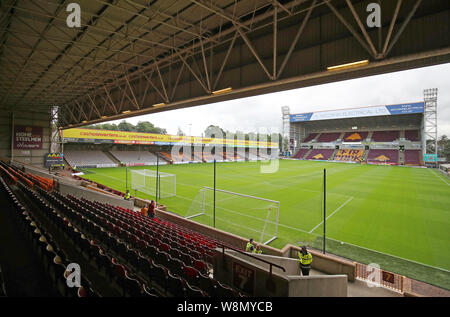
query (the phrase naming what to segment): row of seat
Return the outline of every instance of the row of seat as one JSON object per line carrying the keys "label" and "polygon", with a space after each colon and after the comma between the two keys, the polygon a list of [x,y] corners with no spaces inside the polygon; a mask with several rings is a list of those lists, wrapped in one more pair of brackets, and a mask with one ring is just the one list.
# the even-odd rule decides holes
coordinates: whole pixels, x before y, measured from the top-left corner
{"label": "row of seat", "polygon": [[41,264],[44,272],[46,272],[49,283],[54,292],[54,296],[75,297],[84,297],[97,295],[92,291],[89,280],[81,277],[81,285],[73,287],[67,287],[67,279],[72,272],[66,267],[71,262],[63,251],[59,247],[56,241],[53,239],[51,234],[45,230],[42,224],[32,214],[18,199],[6,182],[0,176],[0,191],[2,195],[2,200],[4,204],[2,209],[7,210],[19,226],[21,231],[25,236],[31,247],[35,255]]}
{"label": "row of seat", "polygon": [[116,233],[120,237],[127,237],[134,242],[139,238],[144,241],[151,242],[156,246],[164,248],[166,243],[173,246],[171,247],[176,247],[187,253],[194,259],[209,260],[212,264],[212,252],[210,248],[214,247],[214,244],[208,243],[207,245],[178,228],[173,226],[169,226],[157,219],[150,220],[144,217],[139,220],[134,219],[133,215],[129,214],[123,214],[121,210],[112,210],[105,206],[99,203],[91,202],[82,199],[78,201],[73,197],[74,201],[88,208],[91,206],[96,210],[100,210],[105,213],[105,217],[109,224],[105,223],[111,231]]}
{"label": "row of seat", "polygon": [[132,270],[128,268],[125,261],[119,261],[117,257],[109,252],[95,240],[98,232],[102,232],[101,228],[79,213],[77,214],[78,218],[74,216],[75,211],[57,200],[53,199],[52,194],[42,191],[40,195],[57,207],[58,212],[55,212],[56,216],[48,213],[50,221],[54,221],[56,226],[62,228],[73,242],[75,247],[87,261],[94,264],[95,268],[107,282],[116,285],[122,296],[157,296],[157,291],[137,278],[132,274]]}
{"label": "row of seat", "polygon": [[[175,296],[183,294],[191,296],[226,296],[224,295],[233,296],[240,295],[233,290],[227,287],[205,275],[201,276],[199,271],[195,268],[185,264],[178,259],[175,259],[163,250],[149,244],[136,236],[131,240],[132,233],[125,230],[121,230],[117,232],[108,232],[108,227],[104,225],[110,223],[111,216],[96,208],[94,213],[87,208],[88,204],[82,205],[72,201],[75,210],[80,210],[83,215],[93,223],[91,230],[91,234],[97,237],[95,243],[99,243],[109,252],[116,254],[119,259],[127,263],[127,267],[132,269],[139,275],[148,281],[156,282],[162,292],[166,295],[171,296]],[[197,285],[210,291],[209,294],[192,285]],[[65,199],[69,204],[69,197],[59,197]],[[174,271],[183,276],[183,277],[175,275]],[[62,203],[58,198],[55,202]],[[172,272],[166,267],[172,267]],[[174,287],[176,279],[178,286]],[[180,288],[180,280],[183,287]],[[55,193],[48,196],[58,195]],[[103,225],[106,227],[97,228]]]}
{"label": "row of seat", "polygon": [[[215,293],[219,292],[221,297],[228,293],[229,296],[238,296],[239,294],[235,291],[222,285],[218,285],[217,282],[207,276],[207,267],[203,260],[205,255],[204,245],[191,245],[183,240],[190,238],[198,241],[206,238],[189,230],[180,227],[172,223],[153,218],[153,219],[137,216],[142,220],[141,225],[133,219],[133,214],[123,214],[121,219],[123,220],[111,226],[111,230],[116,232],[122,238],[127,237],[129,241],[133,244],[141,247],[145,246],[145,241],[149,242],[145,250],[146,254],[164,266],[170,268],[179,275],[183,275],[192,285],[199,286],[202,284],[203,288],[208,290],[215,289]],[[90,205],[96,205],[98,209],[106,213],[115,211],[108,210],[104,203],[93,202],[83,199],[79,200],[75,197],[71,197],[76,201]],[[125,212],[126,209],[115,207],[117,213]],[[216,245],[210,242],[208,246],[212,248]],[[150,227],[141,226],[146,223]],[[179,232],[180,236],[176,236],[175,232]],[[160,230],[165,228],[168,229],[164,232]],[[197,238],[192,236],[197,234]],[[202,279],[204,283],[199,283]],[[138,239],[141,237],[146,240]]]}

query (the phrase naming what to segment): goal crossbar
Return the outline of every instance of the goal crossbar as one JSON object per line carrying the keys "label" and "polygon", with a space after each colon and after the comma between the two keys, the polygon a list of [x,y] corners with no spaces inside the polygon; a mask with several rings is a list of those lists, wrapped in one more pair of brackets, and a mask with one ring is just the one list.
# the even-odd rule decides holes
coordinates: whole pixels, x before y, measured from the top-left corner
{"label": "goal crossbar", "polygon": [[[264,225],[263,229],[261,233],[261,237],[260,241],[262,241],[265,233],[266,228],[268,223],[275,223],[275,233],[273,237],[263,243],[264,245],[268,244],[277,238],[278,230],[279,213],[280,203],[279,201],[269,199],[230,191],[204,186],[199,192],[199,194],[202,193],[202,197],[201,210],[193,215],[188,215],[184,218],[189,219],[200,216],[205,215],[206,206],[206,191],[210,191],[214,192],[214,191],[231,195],[236,196],[262,201],[269,203],[275,207],[276,211],[276,221],[270,222],[269,218],[271,208],[270,206],[267,213],[264,217],[264,219],[257,219],[264,221]],[[251,218],[255,218],[255,216],[249,215],[243,215]],[[242,215],[242,213],[236,212],[238,214]]]}

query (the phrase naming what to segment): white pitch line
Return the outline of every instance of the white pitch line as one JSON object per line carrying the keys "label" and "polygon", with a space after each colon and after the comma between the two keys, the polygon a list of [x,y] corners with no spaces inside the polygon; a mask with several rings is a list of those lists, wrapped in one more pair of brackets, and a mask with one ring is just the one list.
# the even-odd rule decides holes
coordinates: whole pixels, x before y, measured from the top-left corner
{"label": "white pitch line", "polygon": [[[338,211],[348,203],[355,197],[351,196],[349,199],[336,209],[333,213],[328,216],[325,220],[327,220]],[[309,233],[311,233],[320,226],[323,222],[323,219],[318,225],[309,231]]]}
{"label": "white pitch line", "polygon": [[431,170],[434,175],[435,175],[449,186],[450,186],[450,184],[448,183],[439,175],[433,170]]}

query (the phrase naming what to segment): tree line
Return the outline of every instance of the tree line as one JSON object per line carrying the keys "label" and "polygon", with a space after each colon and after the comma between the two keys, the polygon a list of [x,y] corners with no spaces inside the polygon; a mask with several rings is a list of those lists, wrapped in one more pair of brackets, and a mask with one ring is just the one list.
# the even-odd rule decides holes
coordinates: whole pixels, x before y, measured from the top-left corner
{"label": "tree line", "polygon": [[148,121],[140,121],[135,125],[124,120],[119,123],[120,124],[111,123],[97,124],[86,126],[86,128],[90,129],[111,130],[115,131],[134,132],[150,133],[161,134],[167,134],[166,129],[158,127]]}

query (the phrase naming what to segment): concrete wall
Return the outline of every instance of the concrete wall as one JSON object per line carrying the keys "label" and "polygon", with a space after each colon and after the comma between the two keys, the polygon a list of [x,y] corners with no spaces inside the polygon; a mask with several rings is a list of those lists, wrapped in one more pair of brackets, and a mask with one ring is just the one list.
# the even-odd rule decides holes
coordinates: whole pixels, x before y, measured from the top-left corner
{"label": "concrete wall", "polygon": [[43,127],[43,144],[41,150],[13,150],[12,152],[14,161],[39,166],[43,166],[44,162],[44,155],[49,152],[50,152],[51,142],[50,114],[45,112],[33,112],[31,111],[27,112],[21,111],[23,112],[14,112],[14,117],[12,112],[0,112],[0,157],[10,160],[11,158],[13,122],[15,126],[21,125]]}
{"label": "concrete wall", "polygon": [[119,206],[133,210],[134,204],[133,200],[128,201],[121,198],[117,198],[113,196],[90,190],[81,186],[77,186],[69,184],[63,183],[59,183],[59,192],[64,195],[70,194],[75,196],[78,198],[85,198],[90,200],[94,200],[99,202],[106,203],[117,206]]}
{"label": "concrete wall", "polygon": [[[248,239],[206,226],[198,223],[162,209],[157,209],[156,214],[158,217],[192,229],[193,230],[206,235],[209,236],[240,249],[244,250]],[[310,251],[313,256],[312,268],[321,272],[329,274],[344,274],[348,276],[348,280],[352,283],[355,279],[355,266],[354,262],[328,254],[323,254],[320,252],[311,249]],[[280,250],[269,246],[262,246],[263,254],[266,255],[272,255],[280,257],[292,258],[294,262],[297,262],[298,257],[297,253],[301,250],[299,247],[289,244]]]}
{"label": "concrete wall", "polygon": [[290,296],[303,297],[347,297],[348,286],[347,283],[347,275],[316,275],[314,276],[289,276],[289,292]]}
{"label": "concrete wall", "polygon": [[[347,297],[347,275],[323,275],[303,277],[293,273],[298,273],[298,264],[292,259],[279,257],[259,255],[259,258],[267,260],[274,263],[276,262],[285,266],[287,272],[283,272],[280,268],[273,267],[270,274],[270,265],[257,260],[246,255],[229,250],[224,252],[219,248],[214,251],[214,278],[222,282],[240,289],[241,283],[249,280],[254,283],[247,282],[247,286],[250,291],[247,295],[261,297]],[[245,276],[253,276],[245,280],[239,278],[237,273],[232,270],[236,263],[245,268],[245,272],[253,272]]]}

